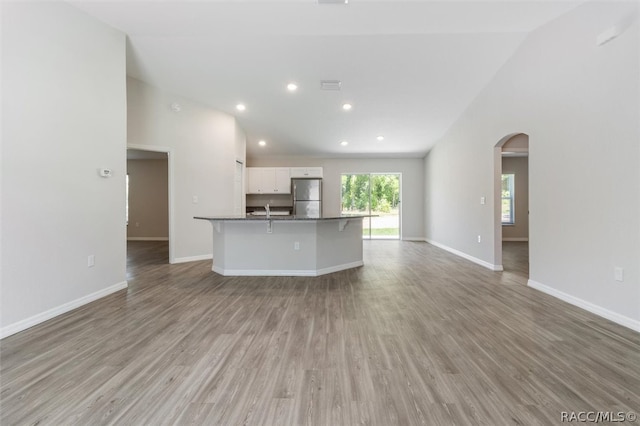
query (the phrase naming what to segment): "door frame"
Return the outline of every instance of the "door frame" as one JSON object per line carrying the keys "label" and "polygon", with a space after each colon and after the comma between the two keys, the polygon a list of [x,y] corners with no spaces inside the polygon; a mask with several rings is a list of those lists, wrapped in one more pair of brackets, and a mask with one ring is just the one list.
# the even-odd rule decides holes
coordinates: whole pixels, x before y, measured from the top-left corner
{"label": "door frame", "polygon": [[173,152],[173,148],[168,147],[133,144],[127,144],[126,149],[165,153],[167,154],[168,172],[168,209],[169,241],[169,263],[171,264],[175,263],[175,259],[174,255],[175,251],[174,247],[175,243],[175,234],[174,236],[175,228],[174,223],[175,217],[173,197],[174,197],[174,175]]}
{"label": "door frame", "polygon": [[[397,240],[402,240],[402,201],[403,197],[402,193],[403,189],[402,180],[402,172],[340,172],[340,187],[339,196],[340,196],[338,205],[342,206],[342,175],[369,175],[369,214],[371,214],[371,175],[398,175],[399,189],[398,214],[398,236]],[[396,240],[396,238],[372,238],[371,233],[371,218],[369,218],[369,240]]]}
{"label": "door frame", "polygon": [[[523,134],[529,136],[529,134],[524,132],[514,132],[506,135],[500,139],[493,149],[494,167],[494,201],[493,205],[494,209],[494,267],[493,269],[497,271],[503,271],[503,253],[502,210],[502,148],[512,137]],[[530,156],[528,156],[529,160],[528,167],[528,176],[529,188],[531,187]],[[528,220],[529,227],[528,238],[531,242],[531,219],[529,215]],[[531,264],[531,255],[529,250],[529,264]],[[530,149],[530,144],[526,152],[529,153]],[[531,208],[528,201],[529,211]],[[530,190],[529,192],[529,201],[530,201]]]}

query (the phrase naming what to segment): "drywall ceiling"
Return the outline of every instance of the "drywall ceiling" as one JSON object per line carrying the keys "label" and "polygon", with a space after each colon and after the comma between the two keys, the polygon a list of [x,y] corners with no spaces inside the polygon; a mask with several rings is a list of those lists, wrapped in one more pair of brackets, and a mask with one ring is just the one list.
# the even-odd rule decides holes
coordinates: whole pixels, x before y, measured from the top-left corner
{"label": "drywall ceiling", "polygon": [[[171,93],[192,99],[236,116],[247,135],[247,156],[267,155],[422,157],[457,119],[531,31],[575,7],[577,1],[386,1],[352,0],[346,5],[320,5],[315,0],[263,1],[112,1],[79,1],[72,4],[128,35],[127,71],[129,75]],[[341,91],[320,91],[322,79],[342,81]],[[296,92],[288,92],[285,85],[294,81],[299,87]],[[246,105],[246,111],[238,112],[235,107],[239,102]],[[348,102],[354,107],[344,112],[342,105]],[[266,147],[258,146],[258,140],[266,140]]]}

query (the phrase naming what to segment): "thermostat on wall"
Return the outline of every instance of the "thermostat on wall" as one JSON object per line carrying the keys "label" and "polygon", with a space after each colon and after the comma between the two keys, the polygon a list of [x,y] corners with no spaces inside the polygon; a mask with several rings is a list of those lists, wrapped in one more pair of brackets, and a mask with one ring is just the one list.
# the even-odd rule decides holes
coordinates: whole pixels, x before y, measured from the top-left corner
{"label": "thermostat on wall", "polygon": [[100,168],[99,171],[100,176],[107,178],[111,177],[113,173],[111,169],[105,168]]}

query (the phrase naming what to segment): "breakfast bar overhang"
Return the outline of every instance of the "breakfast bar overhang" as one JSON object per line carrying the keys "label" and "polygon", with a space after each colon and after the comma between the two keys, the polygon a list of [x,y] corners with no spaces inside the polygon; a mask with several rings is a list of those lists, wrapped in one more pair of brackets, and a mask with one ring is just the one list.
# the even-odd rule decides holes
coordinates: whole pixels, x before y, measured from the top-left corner
{"label": "breakfast bar overhang", "polygon": [[290,216],[272,216],[268,218],[251,216],[211,217],[194,217],[197,219],[210,221],[213,229],[213,271],[224,276],[316,276],[362,266],[363,256],[362,222],[364,215],[355,216],[336,216],[315,218]]}

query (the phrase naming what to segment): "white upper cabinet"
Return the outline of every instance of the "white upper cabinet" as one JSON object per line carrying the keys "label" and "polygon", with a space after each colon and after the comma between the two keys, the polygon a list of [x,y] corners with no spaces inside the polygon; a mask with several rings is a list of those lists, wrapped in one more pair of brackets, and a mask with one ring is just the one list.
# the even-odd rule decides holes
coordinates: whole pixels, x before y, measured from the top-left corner
{"label": "white upper cabinet", "polygon": [[247,167],[248,181],[247,194],[290,194],[291,189],[290,174],[290,168],[255,167]]}
{"label": "white upper cabinet", "polygon": [[262,168],[252,168],[248,167],[246,170],[248,178],[247,193],[252,194],[258,194],[262,192]]}
{"label": "white upper cabinet", "polygon": [[290,177],[293,178],[323,178],[323,167],[295,167],[290,169],[291,172]]}
{"label": "white upper cabinet", "polygon": [[275,171],[275,186],[274,184],[275,193],[279,193],[290,194],[291,192],[291,187],[290,168],[276,168]]}

